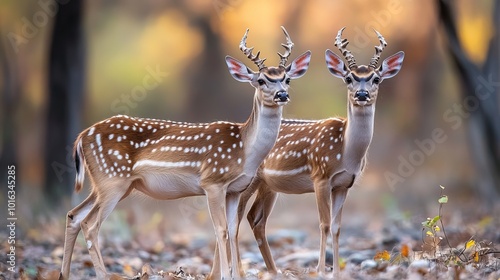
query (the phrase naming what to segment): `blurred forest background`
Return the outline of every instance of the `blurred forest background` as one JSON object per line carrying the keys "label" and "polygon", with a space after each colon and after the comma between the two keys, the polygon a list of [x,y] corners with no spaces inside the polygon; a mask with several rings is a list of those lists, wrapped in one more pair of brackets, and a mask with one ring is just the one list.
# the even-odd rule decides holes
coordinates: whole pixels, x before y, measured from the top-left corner
{"label": "blurred forest background", "polygon": [[[362,180],[352,189],[346,202],[343,221],[346,226],[378,230],[389,220],[402,220],[420,227],[420,222],[435,212],[441,184],[450,198],[448,214],[458,220],[473,219],[482,215],[492,215],[498,205],[500,157],[499,94],[500,90],[499,59],[500,6],[496,0],[475,1],[391,0],[314,1],[214,0],[168,1],[151,0],[143,1],[62,1],[59,7],[49,0],[31,1],[6,1],[0,2],[0,91],[0,174],[1,180],[0,206],[6,208],[6,178],[8,165],[16,164],[18,229],[20,236],[38,236],[35,224],[56,224],[52,233],[64,234],[64,214],[86,194],[73,195],[74,165],[72,157],[72,143],[80,131],[98,121],[117,114],[195,122],[208,122],[218,120],[244,121],[250,113],[254,89],[231,78],[224,61],[225,55],[231,55],[255,69],[237,47],[246,27],[250,29],[248,44],[261,51],[269,65],[277,64],[280,44],[285,41],[280,26],[285,26],[295,44],[293,58],[307,50],[312,50],[312,61],[306,76],[292,82],[291,101],[283,114],[288,118],[315,119],[346,115],[346,88],[342,81],[330,75],[325,66],[324,52],[328,47],[338,53],[333,43],[337,30],[346,25],[344,35],[359,64],[367,64],[378,42],[372,27],[381,32],[388,43],[381,59],[401,50],[406,54],[402,70],[397,76],[382,83],[377,104],[374,138],[369,151],[369,162]],[[158,235],[159,239],[181,238],[186,235],[213,235],[204,197],[162,202],[146,198],[126,200],[109,218],[103,229],[104,234],[127,238],[141,231]],[[269,231],[285,228],[308,230],[313,238],[319,238],[317,216],[314,195],[289,196],[281,194],[269,224]],[[441,130],[447,139],[439,143],[432,140],[436,130]],[[245,221],[242,231],[243,239],[252,236]],[[132,222],[129,230],[122,226],[125,221]],[[3,222],[6,210],[0,209]]]}

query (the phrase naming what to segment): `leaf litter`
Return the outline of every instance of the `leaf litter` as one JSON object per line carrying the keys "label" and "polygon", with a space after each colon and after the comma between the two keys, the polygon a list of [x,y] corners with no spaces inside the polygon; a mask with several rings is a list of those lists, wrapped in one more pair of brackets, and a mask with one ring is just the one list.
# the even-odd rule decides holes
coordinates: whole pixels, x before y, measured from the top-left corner
{"label": "leaf litter", "polygon": [[[492,215],[480,217],[467,224],[446,224],[443,220],[445,216],[442,211],[442,206],[450,202],[442,192],[438,201],[438,214],[432,218],[428,218],[420,224],[422,235],[417,234],[419,224],[392,223],[385,224],[381,232],[369,232],[365,229],[346,226],[342,228],[340,247],[341,279],[487,279],[496,280],[500,279],[500,249],[497,244],[500,240],[500,221]],[[204,280],[209,273],[212,263],[214,244],[210,237],[194,237],[182,234],[169,238],[168,233],[163,236],[163,232],[151,227],[145,232],[135,233],[130,240],[107,238],[101,233],[101,249],[106,268],[112,274],[110,279],[134,279],[138,280],[161,279]],[[253,240],[240,241],[240,251],[246,279],[325,279],[331,276],[331,267],[322,276],[316,272],[318,253],[315,230],[305,231],[298,229],[281,229],[268,234],[273,255],[280,271],[278,275],[268,273],[256,244]],[[46,222],[31,230],[16,242],[16,269],[14,274],[8,270],[7,257],[9,246],[6,232],[0,232],[0,248],[4,254],[0,254],[0,279],[58,279],[63,253],[64,227],[60,222]],[[95,279],[95,271],[83,239],[80,234],[73,255],[70,279]],[[333,260],[332,253],[327,250],[327,264]],[[154,223],[158,224],[158,217],[153,215]]]}

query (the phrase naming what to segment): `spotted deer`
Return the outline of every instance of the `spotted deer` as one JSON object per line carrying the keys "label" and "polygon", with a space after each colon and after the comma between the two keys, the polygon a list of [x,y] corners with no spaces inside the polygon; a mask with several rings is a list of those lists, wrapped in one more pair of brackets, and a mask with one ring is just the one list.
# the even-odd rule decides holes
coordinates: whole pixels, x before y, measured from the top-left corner
{"label": "spotted deer", "polygon": [[118,203],[132,192],[140,192],[156,199],[165,200],[202,195],[206,195],[211,219],[213,223],[218,251],[220,278],[229,280],[236,269],[236,262],[229,263],[228,247],[232,256],[236,256],[235,242],[228,241],[228,208],[235,208],[238,203],[240,194],[250,183],[260,165],[275,143],[280,127],[283,106],[289,102],[288,92],[290,80],[303,76],[309,65],[311,53],[307,51],[287,66],[287,60],[291,53],[293,44],[286,30],[282,28],[286,36],[285,53],[280,55],[279,67],[265,67],[264,60],[252,54],[253,48],[246,48],[247,30],[240,43],[240,50],[259,67],[256,73],[239,61],[229,56],[225,59],[230,73],[237,81],[250,83],[255,89],[252,112],[245,123],[220,122],[206,123],[188,123],[165,120],[139,118],[120,115],[99,122],[86,129],[77,137],[74,148],[74,154],[77,173],[75,187],[77,193],[83,187],[85,172],[90,176],[91,188],[89,196],[79,205],[67,213],[63,262],[60,278],[68,280],[72,253],[78,233],[82,229],[98,279],[109,278],[99,249],[98,235],[101,225]]}
{"label": "spotted deer", "polygon": [[378,61],[386,43],[383,37],[375,31],[381,44],[375,48],[375,53],[368,66],[363,65],[357,66],[354,57],[347,48],[349,42],[341,38],[344,27],[336,35],[335,44],[347,61],[347,66],[341,58],[330,50],[326,50],[326,61],[328,70],[336,77],[343,79],[347,86],[348,114],[347,119],[333,118],[318,120],[295,120],[283,119],[276,144],[262,164],[252,185],[243,192],[238,209],[238,224],[242,219],[246,205],[253,193],[257,192],[255,200],[247,216],[249,222],[268,270],[273,273],[277,272],[265,234],[266,223],[279,193],[292,194],[315,193],[320,221],[320,245],[318,273],[325,274],[325,259],[327,238],[331,235],[333,242],[333,276],[339,279],[339,238],[342,208],[348,191],[360,176],[366,164],[366,154],[373,135],[375,106],[379,85],[384,80],[394,76],[400,71],[405,53],[399,52],[384,60],[381,66],[377,67]]}

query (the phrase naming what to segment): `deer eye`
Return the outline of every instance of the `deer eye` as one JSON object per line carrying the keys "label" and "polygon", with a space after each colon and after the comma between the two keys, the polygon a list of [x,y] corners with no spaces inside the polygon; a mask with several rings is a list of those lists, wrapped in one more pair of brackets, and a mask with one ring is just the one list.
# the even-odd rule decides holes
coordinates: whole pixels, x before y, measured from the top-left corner
{"label": "deer eye", "polygon": [[347,77],[346,76],[345,81],[347,84],[351,84],[352,82],[352,81],[351,77]]}
{"label": "deer eye", "polygon": [[289,85],[291,80],[290,78],[287,78],[285,82],[288,86]]}
{"label": "deer eye", "polygon": [[380,82],[380,78],[379,77],[375,77],[373,81],[374,84],[379,84]]}
{"label": "deer eye", "polygon": [[259,79],[258,82],[258,83],[260,86],[265,85],[265,81],[263,79]]}

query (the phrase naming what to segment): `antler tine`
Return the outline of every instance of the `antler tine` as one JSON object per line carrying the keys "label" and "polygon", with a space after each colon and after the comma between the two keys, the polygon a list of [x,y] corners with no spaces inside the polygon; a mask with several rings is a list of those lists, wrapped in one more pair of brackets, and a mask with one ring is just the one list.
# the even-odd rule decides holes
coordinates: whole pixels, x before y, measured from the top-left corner
{"label": "antler tine", "polygon": [[347,61],[349,70],[350,69],[354,69],[352,68],[356,67],[356,62],[354,57],[351,52],[346,48],[349,43],[347,39],[342,39],[341,37],[345,27],[343,27],[343,28],[339,30],[337,36],[336,35],[335,45],[339,50],[345,58]]}
{"label": "antler tine", "polygon": [[249,30],[250,29],[247,29],[240,43],[239,47],[242,52],[252,61],[258,66],[259,70],[259,71],[266,67],[264,64],[265,58],[263,59],[259,59],[260,51],[255,55],[252,54],[254,47],[248,48],[246,45],[246,41]]}
{"label": "antler tine", "polygon": [[280,61],[279,65],[283,67],[286,67],[286,64],[289,56],[290,56],[294,43],[292,42],[290,37],[288,33],[284,27],[282,26],[281,26],[286,38],[286,44],[282,43],[281,45],[285,48],[285,52],[286,53],[282,54],[278,52],[278,54],[280,57]]}
{"label": "antler tine", "polygon": [[384,38],[378,31],[374,29],[374,30],[377,35],[380,42],[380,44],[379,46],[375,46],[375,53],[370,62],[369,67],[373,69],[374,69],[377,67],[378,61],[382,52],[387,45],[387,44]]}

